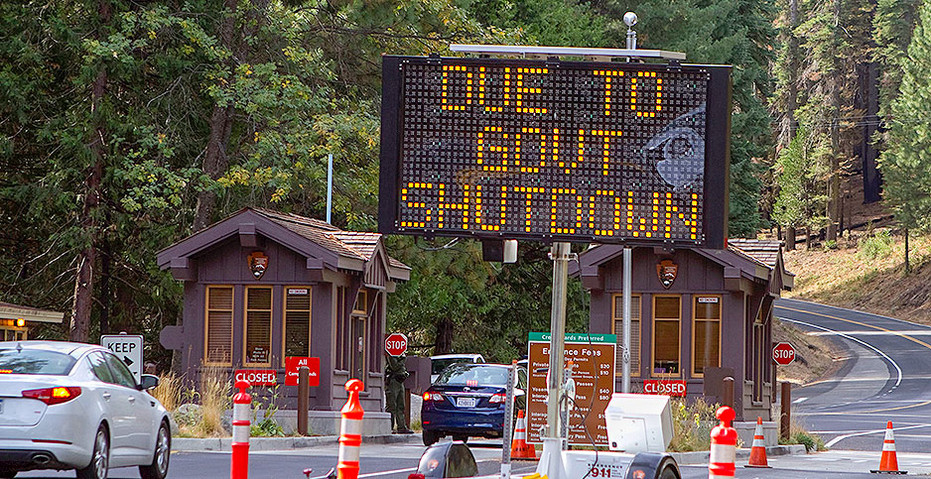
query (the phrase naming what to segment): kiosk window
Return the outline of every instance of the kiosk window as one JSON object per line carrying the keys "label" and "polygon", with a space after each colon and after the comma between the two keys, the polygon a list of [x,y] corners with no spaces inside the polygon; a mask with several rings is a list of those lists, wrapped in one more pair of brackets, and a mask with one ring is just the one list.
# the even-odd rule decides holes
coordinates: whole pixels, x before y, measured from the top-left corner
{"label": "kiosk window", "polygon": [[204,363],[208,365],[229,366],[232,362],[232,334],[233,312],[233,286],[208,286],[206,293],[205,349]]}
{"label": "kiosk window", "polygon": [[271,287],[246,287],[245,340],[245,350],[244,363],[252,365],[269,365],[271,361],[271,343],[272,291]]}
{"label": "kiosk window", "polygon": [[680,338],[681,300],[680,296],[654,296],[653,349],[653,376],[680,376]]}
{"label": "kiosk window", "polygon": [[697,377],[703,377],[706,367],[720,367],[721,316],[721,298],[717,296],[695,296],[693,308],[694,313],[693,334],[693,374]]}

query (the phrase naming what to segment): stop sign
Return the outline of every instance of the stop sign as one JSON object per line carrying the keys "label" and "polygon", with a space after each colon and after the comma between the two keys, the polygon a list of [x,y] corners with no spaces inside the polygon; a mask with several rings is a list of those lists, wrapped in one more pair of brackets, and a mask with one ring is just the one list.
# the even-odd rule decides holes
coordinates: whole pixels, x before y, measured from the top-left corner
{"label": "stop sign", "polygon": [[399,356],[403,354],[407,351],[408,343],[407,337],[401,333],[392,333],[385,339],[385,349],[388,354],[392,356]]}
{"label": "stop sign", "polygon": [[796,350],[789,342],[781,342],[774,345],[772,355],[775,362],[780,365],[786,365],[790,364],[795,360],[796,354]]}

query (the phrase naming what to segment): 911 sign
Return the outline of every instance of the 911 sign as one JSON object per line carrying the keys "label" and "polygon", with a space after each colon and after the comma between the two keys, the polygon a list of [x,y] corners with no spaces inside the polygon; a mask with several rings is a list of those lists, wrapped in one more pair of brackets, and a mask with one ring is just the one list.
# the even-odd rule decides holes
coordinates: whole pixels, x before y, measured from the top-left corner
{"label": "911 sign", "polygon": [[383,58],[383,93],[379,228],[382,233],[614,243],[674,243],[715,248],[723,247],[727,213],[729,109],[729,67],[668,64],[611,63],[387,56]]}

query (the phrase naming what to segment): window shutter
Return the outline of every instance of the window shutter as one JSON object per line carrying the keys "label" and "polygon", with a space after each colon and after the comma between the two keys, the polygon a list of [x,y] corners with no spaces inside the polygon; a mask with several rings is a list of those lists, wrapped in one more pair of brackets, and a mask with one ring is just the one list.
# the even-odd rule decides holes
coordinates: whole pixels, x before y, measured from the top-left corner
{"label": "window shutter", "polygon": [[205,363],[232,364],[232,333],[233,311],[233,287],[207,287],[206,349],[204,355]]}
{"label": "window shutter", "polygon": [[287,288],[285,304],[285,356],[296,356],[305,357],[310,355],[310,332],[311,310],[311,288]]}

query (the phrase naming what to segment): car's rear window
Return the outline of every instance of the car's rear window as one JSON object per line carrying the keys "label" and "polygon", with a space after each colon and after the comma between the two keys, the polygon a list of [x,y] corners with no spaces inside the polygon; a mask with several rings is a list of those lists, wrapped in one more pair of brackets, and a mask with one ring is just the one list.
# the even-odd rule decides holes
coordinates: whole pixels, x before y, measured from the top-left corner
{"label": "car's rear window", "polygon": [[70,355],[58,352],[45,350],[7,348],[9,349],[0,349],[0,374],[30,374],[53,375],[67,375],[77,360]]}
{"label": "car's rear window", "polygon": [[462,386],[491,386],[504,387],[507,383],[507,368],[501,367],[488,366],[459,363],[451,365],[444,370],[435,383],[439,385]]}

